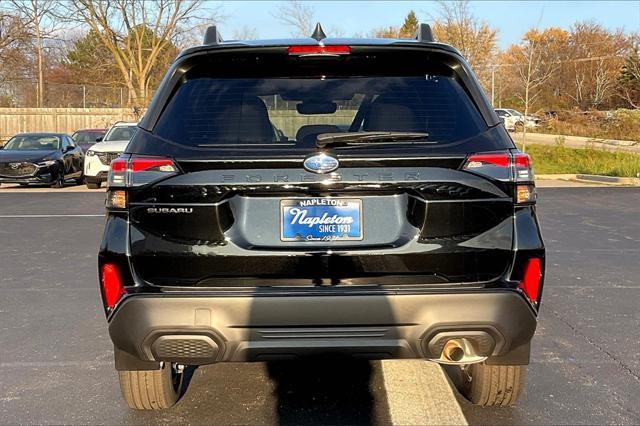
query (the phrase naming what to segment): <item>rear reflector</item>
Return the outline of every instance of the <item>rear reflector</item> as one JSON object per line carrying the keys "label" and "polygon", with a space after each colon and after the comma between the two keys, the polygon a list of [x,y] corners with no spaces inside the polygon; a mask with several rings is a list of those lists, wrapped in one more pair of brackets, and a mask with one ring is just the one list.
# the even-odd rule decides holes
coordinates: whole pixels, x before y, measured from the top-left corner
{"label": "rear reflector", "polygon": [[109,309],[113,309],[125,293],[117,266],[115,264],[107,263],[102,266],[102,275],[101,280],[105,303]]}
{"label": "rear reflector", "polygon": [[541,260],[537,258],[530,258],[525,266],[523,280],[519,283],[518,288],[522,289],[529,300],[534,303],[537,303],[539,296],[541,279],[542,277]]}
{"label": "rear reflector", "polygon": [[298,45],[296,46],[289,46],[288,51],[289,55],[346,55],[350,54],[351,50],[350,46],[344,45]]}

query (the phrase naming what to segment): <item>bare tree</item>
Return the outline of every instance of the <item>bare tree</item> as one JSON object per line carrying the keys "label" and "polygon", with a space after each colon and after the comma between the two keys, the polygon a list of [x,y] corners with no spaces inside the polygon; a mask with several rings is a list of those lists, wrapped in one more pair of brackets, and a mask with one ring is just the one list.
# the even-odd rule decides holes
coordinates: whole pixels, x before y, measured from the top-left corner
{"label": "bare tree", "polygon": [[233,34],[233,38],[237,40],[253,40],[258,39],[258,33],[256,28],[249,27],[247,26],[243,26],[242,28],[238,29],[235,30]]}
{"label": "bare tree", "polygon": [[5,59],[4,55],[7,50],[26,39],[28,35],[26,31],[24,22],[16,15],[0,10],[0,61]]}
{"label": "bare tree", "polygon": [[[138,108],[145,107],[150,97],[150,77],[154,68],[160,62],[163,52],[192,29],[197,21],[202,18],[197,16],[201,5],[201,0],[157,0],[150,2],[135,0],[68,0],[65,4],[68,10],[68,16],[72,16],[84,23],[98,35],[100,41],[111,53],[131,96],[129,103]],[[209,23],[213,23],[220,19],[216,9],[210,11]]]}
{"label": "bare tree", "polygon": [[616,92],[616,84],[621,71],[624,65],[624,57],[630,50],[631,46],[629,40],[622,31],[611,32],[594,22],[578,22],[572,26],[569,44],[570,56],[572,60],[570,70],[573,77],[568,81],[572,82],[572,90],[567,91],[569,97],[580,107],[584,109],[601,107],[607,100],[613,97]]}
{"label": "bare tree", "polygon": [[37,86],[36,103],[37,107],[42,107],[44,103],[44,41],[52,36],[55,32],[57,28],[57,22],[53,17],[55,10],[60,4],[54,0],[10,0],[13,9],[23,20],[26,24],[26,29],[30,32],[34,39],[37,68]]}
{"label": "bare tree", "polygon": [[434,38],[438,41],[450,44],[458,49],[466,59],[484,83],[488,81],[490,66],[497,51],[497,30],[489,27],[487,23],[478,19],[472,14],[467,0],[461,1],[439,1],[440,9],[439,13],[432,17],[435,21],[433,26]]}
{"label": "bare tree", "polygon": [[554,39],[549,33],[557,31],[554,27],[542,32],[535,30],[530,30],[525,35],[521,44],[512,46],[507,52],[506,56],[511,63],[510,64],[515,72],[515,77],[520,88],[515,94],[522,102],[524,106],[523,133],[522,132],[523,152],[526,148],[526,141],[527,119],[531,106],[539,95],[543,86],[560,66],[560,62],[555,57],[548,55],[549,51],[548,47],[549,41]]}
{"label": "bare tree", "polygon": [[273,16],[277,19],[280,20],[283,24],[294,28],[292,35],[296,37],[307,37],[311,35],[314,29],[315,21],[315,12],[313,7],[296,0],[292,0],[279,8],[278,13]]}

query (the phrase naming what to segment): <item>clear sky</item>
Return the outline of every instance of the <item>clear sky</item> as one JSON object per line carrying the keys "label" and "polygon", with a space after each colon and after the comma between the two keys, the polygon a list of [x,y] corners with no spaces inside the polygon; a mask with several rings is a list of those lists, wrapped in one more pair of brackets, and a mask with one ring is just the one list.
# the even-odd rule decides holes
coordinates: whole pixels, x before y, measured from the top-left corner
{"label": "clear sky", "polygon": [[[551,26],[569,28],[575,21],[593,20],[611,29],[622,28],[630,32],[640,32],[640,0],[618,1],[477,1],[470,2],[472,13],[499,30],[499,43],[502,48],[518,41],[527,29],[535,26],[540,19],[540,28]],[[375,28],[392,25],[400,25],[409,10],[413,9],[421,21],[428,22],[438,13],[438,3],[431,1],[309,1],[306,3],[315,10],[316,17],[322,24],[329,37],[331,27],[340,28],[347,37],[357,33],[364,34]],[[221,9],[226,18],[220,25],[223,38],[232,39],[235,32],[245,27],[256,30],[259,38],[272,38],[289,37],[293,29],[282,25],[274,16],[283,3],[278,1],[224,1]]]}

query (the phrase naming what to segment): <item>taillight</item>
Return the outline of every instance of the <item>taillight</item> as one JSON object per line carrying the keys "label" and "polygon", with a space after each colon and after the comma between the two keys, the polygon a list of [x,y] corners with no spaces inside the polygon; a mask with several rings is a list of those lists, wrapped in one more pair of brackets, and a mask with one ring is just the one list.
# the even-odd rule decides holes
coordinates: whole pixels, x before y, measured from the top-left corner
{"label": "taillight", "polygon": [[301,56],[310,55],[317,56],[324,55],[328,56],[343,55],[348,55],[351,51],[351,47],[346,45],[320,45],[303,45],[289,46],[288,51],[288,55],[296,55]]}
{"label": "taillight", "polygon": [[534,178],[530,158],[527,154],[518,152],[513,155],[514,177],[516,182],[532,182]]}
{"label": "taillight", "polygon": [[126,292],[124,289],[120,274],[116,265],[111,263],[107,263],[102,266],[101,275],[101,281],[105,304],[106,304],[108,308],[113,309]]}
{"label": "taillight", "polygon": [[132,155],[130,156],[123,156],[112,161],[108,178],[108,183],[109,187],[130,187],[144,185],[169,176],[178,173],[179,169],[175,164],[172,159],[161,157],[148,157]]}
{"label": "taillight", "polygon": [[499,153],[493,153],[473,154],[468,157],[462,169],[478,174],[502,181],[507,181],[511,180],[511,167],[512,161],[511,154],[508,152],[503,152]]}
{"label": "taillight", "polygon": [[541,260],[538,258],[532,258],[528,260],[524,270],[523,278],[518,286],[532,303],[537,303],[540,295],[540,286],[542,278],[542,271]]}
{"label": "taillight", "polygon": [[471,172],[497,180],[505,182],[513,182],[517,184],[514,189],[514,198],[517,203],[532,203],[536,201],[536,195],[533,172],[529,156],[521,152],[497,152],[495,153],[484,153],[472,154],[467,157],[462,169]]}

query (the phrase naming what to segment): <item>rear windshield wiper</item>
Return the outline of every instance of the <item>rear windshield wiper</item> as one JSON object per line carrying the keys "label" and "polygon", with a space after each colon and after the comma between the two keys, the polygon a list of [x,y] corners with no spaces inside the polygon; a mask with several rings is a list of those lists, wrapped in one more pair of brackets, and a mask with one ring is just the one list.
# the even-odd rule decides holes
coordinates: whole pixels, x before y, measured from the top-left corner
{"label": "rear windshield wiper", "polygon": [[319,134],[316,138],[316,146],[320,148],[345,146],[379,144],[391,143],[414,144],[424,144],[435,143],[427,141],[429,134],[420,132],[393,132],[370,131],[366,132],[329,133]]}

